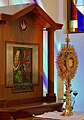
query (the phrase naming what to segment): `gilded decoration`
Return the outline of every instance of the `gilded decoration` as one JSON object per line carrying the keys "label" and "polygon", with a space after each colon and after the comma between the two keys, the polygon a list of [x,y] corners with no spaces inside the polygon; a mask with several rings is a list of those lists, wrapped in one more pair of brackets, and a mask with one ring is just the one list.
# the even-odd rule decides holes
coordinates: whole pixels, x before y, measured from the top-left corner
{"label": "gilded decoration", "polygon": [[65,90],[66,94],[66,98],[65,101],[66,103],[64,111],[62,115],[65,116],[69,116],[73,115],[72,111],[71,100],[70,92],[71,84],[71,80],[74,79],[78,65],[78,60],[77,55],[73,46],[74,45],[69,44],[70,40],[68,36],[68,34],[65,40],[66,44],[63,45],[62,48],[57,57],[57,62],[56,60],[58,71],[58,75],[59,75],[61,79],[65,81],[64,83],[66,87],[66,92]]}
{"label": "gilded decoration", "polygon": [[78,66],[78,62],[77,55],[73,46],[71,45],[70,44],[67,48],[67,44],[65,45],[63,45],[63,46],[60,53],[58,54],[56,64],[57,62],[58,74],[61,78],[62,80],[66,80],[65,79],[67,80],[67,74],[68,75],[70,80],[74,78],[76,73],[76,70]]}

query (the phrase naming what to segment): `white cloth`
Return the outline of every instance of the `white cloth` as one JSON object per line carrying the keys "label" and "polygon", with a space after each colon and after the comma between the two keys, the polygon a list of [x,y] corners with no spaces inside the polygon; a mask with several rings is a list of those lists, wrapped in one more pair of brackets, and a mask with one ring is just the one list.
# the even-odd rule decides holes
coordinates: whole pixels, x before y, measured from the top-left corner
{"label": "white cloth", "polygon": [[75,113],[74,112],[72,116],[62,116],[62,112],[52,111],[54,112],[45,112],[45,113],[40,115],[36,115],[35,117],[44,118],[49,118],[57,120],[84,120],[84,114]]}

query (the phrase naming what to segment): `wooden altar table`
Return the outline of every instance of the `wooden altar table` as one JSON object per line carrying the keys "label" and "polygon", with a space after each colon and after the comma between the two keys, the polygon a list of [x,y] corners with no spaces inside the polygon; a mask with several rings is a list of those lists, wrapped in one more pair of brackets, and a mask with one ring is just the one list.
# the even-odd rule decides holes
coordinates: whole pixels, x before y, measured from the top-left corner
{"label": "wooden altar table", "polygon": [[[39,103],[25,104],[16,106],[4,107],[0,108],[0,120],[16,120],[22,118],[32,117],[34,115],[39,115],[45,113],[43,112],[55,111],[53,110],[61,111],[62,107],[62,104],[64,104],[59,102],[55,103],[57,102],[53,102],[51,103]],[[12,118],[14,119],[11,119]]]}
{"label": "wooden altar table", "polygon": [[35,117],[40,118],[44,118],[45,120],[45,118],[53,120],[84,120],[84,114],[82,113],[73,113],[73,115],[71,116],[62,116],[63,112],[54,111],[52,112],[46,112],[43,114],[35,116]]}
{"label": "wooden altar table", "polygon": [[[28,117],[30,118],[26,118],[16,119],[19,120],[52,120],[54,119],[46,118],[40,118]],[[58,120],[60,119],[56,119],[54,120]]]}

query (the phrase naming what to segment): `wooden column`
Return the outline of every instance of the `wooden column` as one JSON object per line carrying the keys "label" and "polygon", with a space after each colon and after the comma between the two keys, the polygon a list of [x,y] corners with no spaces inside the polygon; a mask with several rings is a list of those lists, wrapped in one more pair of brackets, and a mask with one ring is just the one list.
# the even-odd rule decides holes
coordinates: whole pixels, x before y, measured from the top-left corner
{"label": "wooden column", "polygon": [[55,96],[54,91],[54,30],[50,28],[49,30],[48,28],[48,94],[46,95],[51,96]]}

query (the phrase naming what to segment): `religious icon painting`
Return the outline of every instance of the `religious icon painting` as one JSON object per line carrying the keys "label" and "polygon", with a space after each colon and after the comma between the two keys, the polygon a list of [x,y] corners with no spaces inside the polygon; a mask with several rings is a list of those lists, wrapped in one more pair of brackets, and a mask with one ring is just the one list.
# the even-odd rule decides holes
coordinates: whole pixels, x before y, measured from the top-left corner
{"label": "religious icon painting", "polygon": [[[16,88],[21,88],[22,89],[26,87],[27,89],[27,86],[30,90],[32,87],[32,48],[28,48],[24,47],[26,48],[22,47],[13,47],[13,80],[14,90]],[[18,87],[17,86],[18,83]]]}
{"label": "religious icon painting", "polygon": [[33,88],[33,84],[36,83],[38,84],[38,45],[26,45],[16,44],[12,44],[8,43],[6,47],[7,47],[6,60],[7,60],[6,71],[6,85],[9,86],[13,87],[13,91],[16,92],[27,91],[31,91]]}

